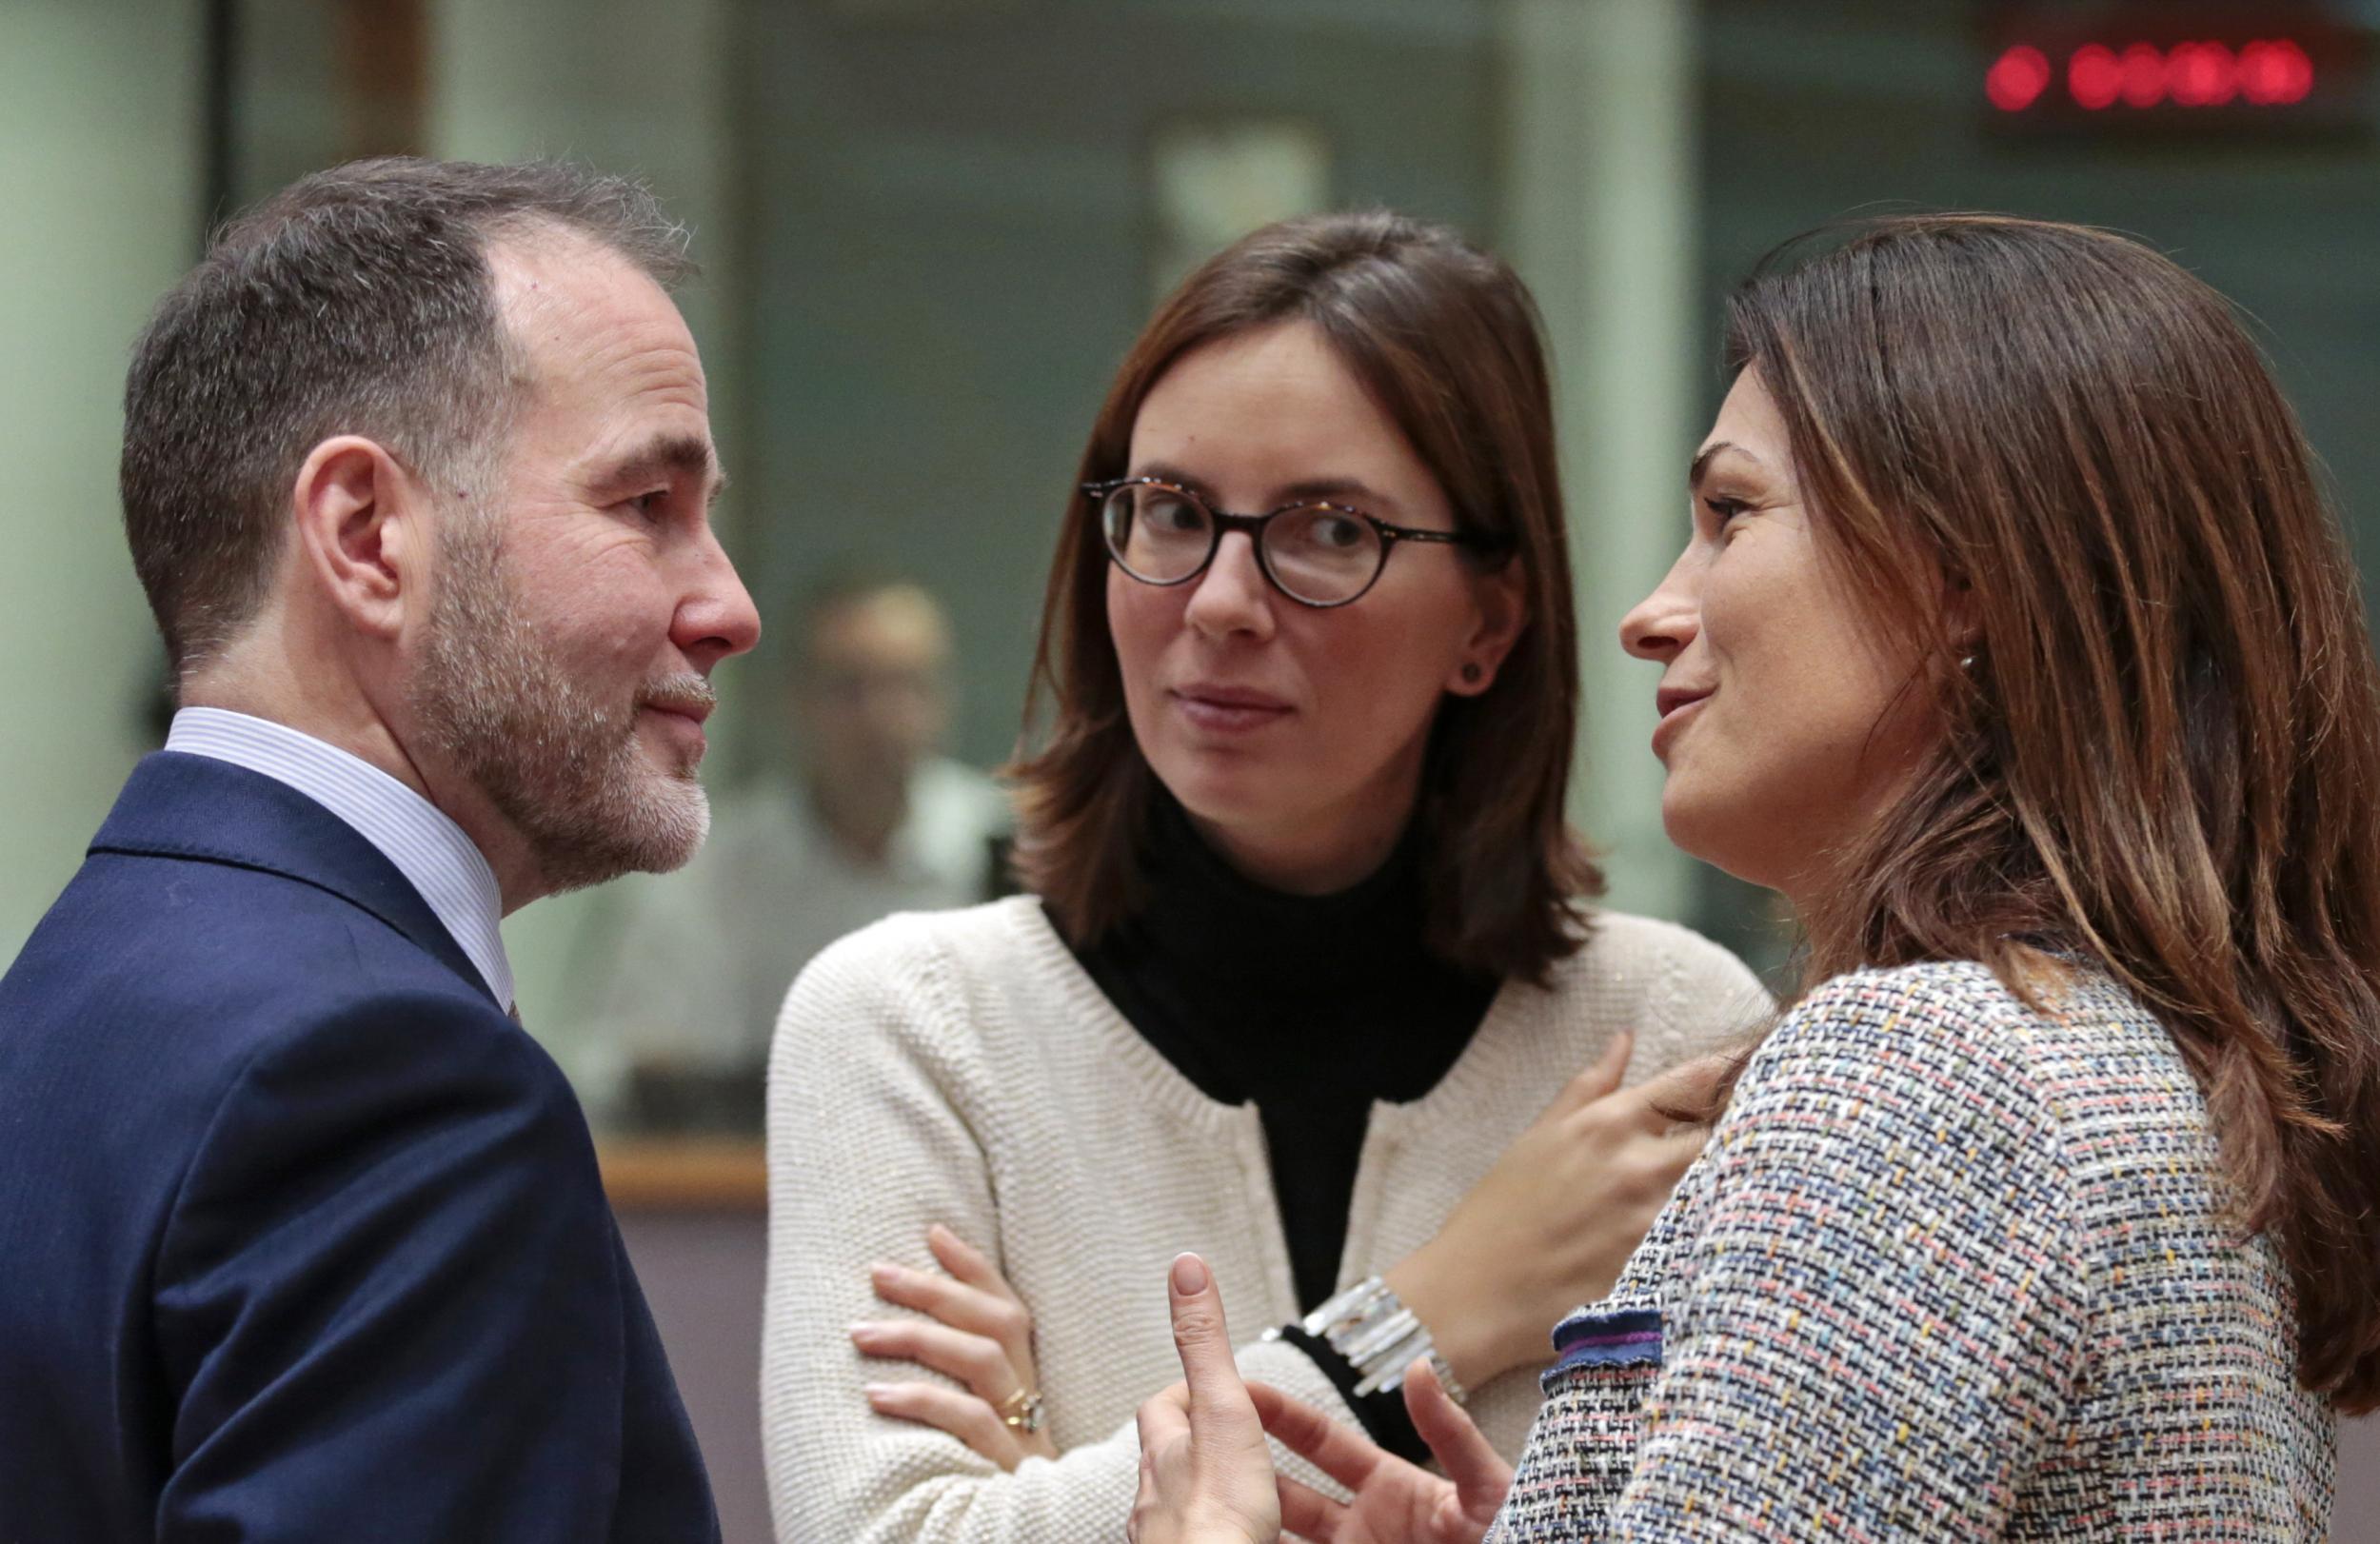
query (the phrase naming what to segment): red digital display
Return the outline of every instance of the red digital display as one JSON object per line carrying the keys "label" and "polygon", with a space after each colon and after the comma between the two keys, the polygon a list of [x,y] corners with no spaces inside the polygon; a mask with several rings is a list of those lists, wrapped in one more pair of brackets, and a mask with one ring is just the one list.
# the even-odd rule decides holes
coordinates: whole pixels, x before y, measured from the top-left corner
{"label": "red digital display", "polygon": [[1986,93],[1993,106],[2005,112],[2022,111],[2033,107],[2054,81],[2055,70],[2043,50],[2029,44],[2011,45],[1993,64],[1986,75]]}
{"label": "red digital display", "polygon": [[2010,132],[2290,132],[2363,127],[2366,49],[2360,30],[2320,5],[2267,0],[2255,5],[2118,4],[2094,8],[1995,7],[1987,29],[1981,85],[1989,117]]}
{"label": "red digital display", "polygon": [[2074,105],[2092,112],[2120,108],[2145,109],[2167,105],[2184,109],[2231,106],[2290,107],[2306,101],[2315,87],[2315,65],[2305,48],[2292,39],[2253,39],[2236,49],[2218,41],[2184,41],[2164,49],[2143,42],[2117,48],[2092,42],[2074,49],[2060,68],[2038,47],[2020,43],[2008,47],[1986,71],[1985,91],[1992,106],[2006,113],[2031,110],[2052,89],[2062,89]]}

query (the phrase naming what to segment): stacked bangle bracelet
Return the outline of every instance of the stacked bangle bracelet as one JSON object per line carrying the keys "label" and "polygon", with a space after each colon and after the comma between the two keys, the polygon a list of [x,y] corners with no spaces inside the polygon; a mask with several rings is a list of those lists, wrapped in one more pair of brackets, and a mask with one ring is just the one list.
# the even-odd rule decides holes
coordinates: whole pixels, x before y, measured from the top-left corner
{"label": "stacked bangle bracelet", "polygon": [[1431,1334],[1378,1276],[1371,1276],[1332,1297],[1304,1317],[1300,1325],[1307,1335],[1320,1338],[1350,1364],[1359,1376],[1355,1393],[1359,1396],[1400,1388],[1406,1370],[1417,1357],[1425,1358],[1444,1391],[1460,1405],[1468,1396],[1434,1343]]}

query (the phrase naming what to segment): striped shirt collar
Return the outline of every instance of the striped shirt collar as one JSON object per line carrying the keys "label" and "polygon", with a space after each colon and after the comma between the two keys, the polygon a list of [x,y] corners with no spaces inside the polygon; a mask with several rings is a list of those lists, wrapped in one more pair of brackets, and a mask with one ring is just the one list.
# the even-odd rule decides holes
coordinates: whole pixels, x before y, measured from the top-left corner
{"label": "striped shirt collar", "polygon": [[358,757],[288,726],[237,712],[207,707],[184,707],[172,719],[165,749],[228,762],[284,783],[319,803],[359,832],[400,871],[480,972],[496,1001],[509,1010],[514,1002],[514,982],[500,930],[502,904],[499,884],[486,858],[458,824],[419,793]]}

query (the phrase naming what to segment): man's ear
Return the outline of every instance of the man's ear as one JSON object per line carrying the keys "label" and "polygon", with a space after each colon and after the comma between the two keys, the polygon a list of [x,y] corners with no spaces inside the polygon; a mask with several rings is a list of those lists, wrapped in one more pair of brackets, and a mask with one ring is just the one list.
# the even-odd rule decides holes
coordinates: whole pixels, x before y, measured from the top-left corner
{"label": "man's ear", "polygon": [[1444,686],[1456,695],[1478,696],[1488,690],[1529,619],[1524,572],[1519,562],[1510,560],[1495,570],[1474,577],[1474,590],[1479,608],[1478,620]]}
{"label": "man's ear", "polygon": [[292,488],[296,563],[327,601],[362,634],[394,640],[405,622],[407,604],[424,600],[430,535],[424,489],[384,447],[368,438],[344,434],[317,444],[301,467]]}

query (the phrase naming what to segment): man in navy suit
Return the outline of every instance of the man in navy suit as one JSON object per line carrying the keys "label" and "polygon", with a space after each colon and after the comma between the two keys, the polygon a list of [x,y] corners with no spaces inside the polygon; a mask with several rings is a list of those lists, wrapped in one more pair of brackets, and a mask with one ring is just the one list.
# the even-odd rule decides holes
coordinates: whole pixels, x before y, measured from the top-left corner
{"label": "man in navy suit", "polygon": [[121,479],[127,538],[175,669],[180,703],[167,749],[139,763],[84,862],[0,985],[0,1541],[715,1540],[719,1532],[699,1454],[602,1190],[586,1126],[557,1067],[518,1026],[498,919],[544,894],[686,861],[708,821],[697,776],[714,664],[755,643],[759,619],[707,521],[720,483],[697,350],[665,287],[685,269],[681,234],[636,187],[568,168],[375,161],[308,177],[233,226],[162,304],[134,352]]}

